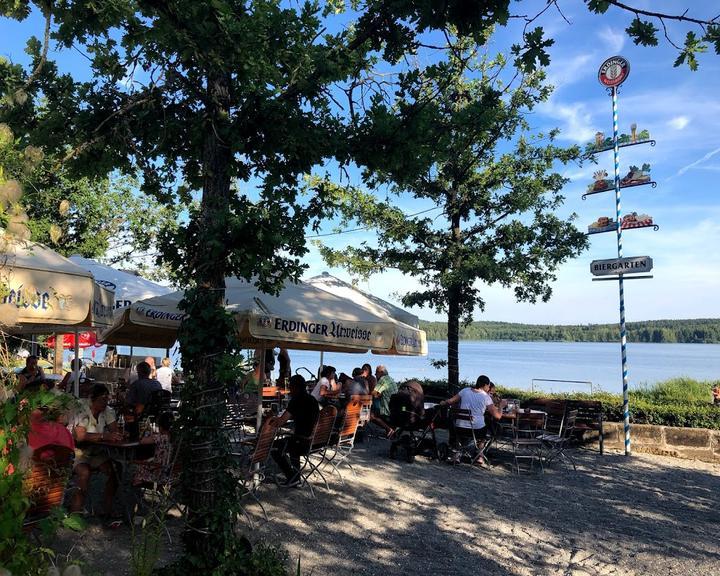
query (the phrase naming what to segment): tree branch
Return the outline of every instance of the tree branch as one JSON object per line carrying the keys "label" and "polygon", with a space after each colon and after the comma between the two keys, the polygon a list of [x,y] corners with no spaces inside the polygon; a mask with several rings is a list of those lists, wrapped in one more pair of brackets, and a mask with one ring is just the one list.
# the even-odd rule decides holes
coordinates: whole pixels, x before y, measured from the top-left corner
{"label": "tree branch", "polygon": [[43,46],[39,62],[24,84],[21,90],[27,90],[32,83],[37,79],[47,59],[47,55],[49,47],[51,22],[52,20],[52,13],[49,4],[46,9],[45,20],[45,24]]}

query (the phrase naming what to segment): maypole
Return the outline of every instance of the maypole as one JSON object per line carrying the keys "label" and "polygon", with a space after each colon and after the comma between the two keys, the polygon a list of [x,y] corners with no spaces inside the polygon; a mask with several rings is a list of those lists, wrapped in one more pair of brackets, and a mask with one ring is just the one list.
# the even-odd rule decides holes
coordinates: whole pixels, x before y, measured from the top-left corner
{"label": "maypole", "polygon": [[606,60],[601,66],[598,75],[599,82],[608,89],[612,97],[613,129],[612,140],[606,139],[602,133],[598,132],[594,143],[588,145],[587,154],[591,156],[597,153],[612,149],[614,158],[614,176],[612,181],[607,178],[607,171],[598,170],[582,199],[590,195],[614,190],[616,219],[601,217],[588,227],[588,234],[616,231],[617,247],[617,259],[598,260],[591,262],[591,274],[602,277],[593,280],[617,280],[619,287],[619,307],[623,397],[624,447],[626,456],[631,454],[628,364],[625,312],[624,280],[653,277],[632,275],[642,272],[649,272],[653,266],[652,258],[645,256],[625,258],[623,254],[622,230],[651,227],[655,230],[659,229],[650,216],[633,213],[622,217],[621,196],[621,188],[648,185],[656,186],[649,174],[650,168],[649,164],[643,164],[642,169],[631,166],[627,176],[620,178],[619,148],[644,143],[654,144],[646,130],[638,134],[636,124],[631,124],[631,134],[620,134],[618,120],[618,87],[627,79],[630,67],[628,61],[622,57],[616,56]]}

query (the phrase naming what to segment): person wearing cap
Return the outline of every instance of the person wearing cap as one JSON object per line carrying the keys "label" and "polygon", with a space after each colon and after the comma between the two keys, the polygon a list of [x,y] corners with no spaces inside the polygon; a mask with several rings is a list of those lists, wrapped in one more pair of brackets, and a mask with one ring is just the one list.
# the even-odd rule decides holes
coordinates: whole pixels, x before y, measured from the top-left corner
{"label": "person wearing cap", "polygon": [[[478,377],[474,387],[467,387],[451,398],[439,404],[455,406],[459,404],[459,408],[463,410],[469,410],[472,416],[472,422],[461,420],[456,421],[456,429],[459,433],[461,443],[473,437],[469,433],[463,438],[462,429],[472,429],[475,437],[478,441],[478,448],[482,450],[487,432],[487,427],[485,417],[486,411],[495,419],[502,419],[502,411],[496,407],[488,392],[491,382],[488,376],[482,375]],[[488,466],[483,458],[478,458],[477,463],[481,466]]]}

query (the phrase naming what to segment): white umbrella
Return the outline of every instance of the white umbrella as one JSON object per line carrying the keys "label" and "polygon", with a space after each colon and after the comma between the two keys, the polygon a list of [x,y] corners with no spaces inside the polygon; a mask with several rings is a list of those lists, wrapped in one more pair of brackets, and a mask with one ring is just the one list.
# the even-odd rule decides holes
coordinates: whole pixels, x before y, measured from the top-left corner
{"label": "white umbrella", "polygon": [[323,274],[306,279],[304,282],[342,298],[347,299],[379,316],[391,319],[396,323],[393,349],[392,353],[400,355],[410,355],[414,356],[427,354],[427,342],[425,332],[419,329],[419,320],[417,316],[393,304],[359,289],[344,281],[324,272]]}
{"label": "white umbrella", "polygon": [[[396,331],[399,325],[396,321],[376,314],[359,305],[304,283],[286,283],[277,297],[262,293],[251,282],[229,277],[226,281],[226,309],[234,315],[237,323],[239,344],[247,348],[267,347],[345,352],[362,352],[395,353]],[[133,342],[139,345],[154,346],[168,345],[174,341],[185,314],[177,308],[184,294],[181,291],[136,302],[116,316],[113,326],[100,336],[102,341],[109,344],[127,344]]]}
{"label": "white umbrella", "polygon": [[7,331],[17,333],[34,333],[60,332],[84,327],[106,328],[112,323],[112,308],[114,297],[112,292],[96,284],[91,273],[43,245],[4,235],[0,239],[0,284],[5,288],[0,303],[0,322]]}
{"label": "white umbrella", "polygon": [[91,259],[76,255],[72,255],[68,259],[91,273],[97,283],[109,289],[113,290],[115,295],[114,308],[117,309],[129,306],[132,302],[172,292],[172,288],[155,283],[135,274],[116,269]]}

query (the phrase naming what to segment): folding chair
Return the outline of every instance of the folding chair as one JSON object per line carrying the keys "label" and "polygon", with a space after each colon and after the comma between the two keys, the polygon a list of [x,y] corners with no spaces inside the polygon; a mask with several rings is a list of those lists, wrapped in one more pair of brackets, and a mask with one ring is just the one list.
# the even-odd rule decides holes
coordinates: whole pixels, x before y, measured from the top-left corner
{"label": "folding chair", "polygon": [[513,429],[513,442],[512,440],[514,465],[513,467],[518,474],[520,473],[520,461],[525,460],[529,461],[528,471],[532,471],[535,462],[539,463],[542,472],[544,472],[543,461],[543,441],[542,437],[544,433],[546,416],[545,413],[528,413],[520,412],[514,420]]}
{"label": "folding chair", "polygon": [[326,452],[333,429],[334,423],[337,416],[337,409],[333,406],[328,406],[321,410],[306,452],[301,455],[302,464],[299,471],[301,482],[300,486],[307,486],[310,490],[312,496],[315,497],[313,488],[309,480],[311,476],[317,473],[322,479],[327,489],[329,490],[329,486],[325,477],[319,468],[326,460]]}
{"label": "folding chair", "polygon": [[352,451],[361,416],[362,403],[355,399],[346,406],[342,424],[338,432],[332,435],[327,449],[333,449],[332,455],[328,458],[326,457],[325,464],[331,465],[333,469],[333,473],[337,472],[342,484],[344,484],[344,480],[338,468],[345,463],[356,476],[357,474],[348,459]]}
{"label": "folding chair", "polygon": [[[251,455],[245,462],[241,462],[239,482],[244,491],[240,495],[241,498],[251,497],[260,507],[263,513],[265,520],[269,519],[265,508],[258,496],[258,492],[266,476],[266,470],[267,464],[277,432],[277,428],[266,423],[261,428],[260,433],[254,443]],[[251,519],[243,507],[243,513],[252,527],[253,524]]]}
{"label": "folding chair", "polygon": [[570,442],[575,429],[575,424],[578,412],[577,410],[572,410],[567,413],[564,420],[564,424],[558,434],[544,433],[541,438],[544,446],[547,450],[547,454],[545,458],[546,463],[549,463],[556,458],[569,461],[573,465],[573,469],[576,470],[576,464],[572,455],[566,452],[567,444]]}
{"label": "folding chair", "polygon": [[[456,445],[454,454],[450,461],[454,465],[460,463],[464,458],[469,459],[471,464],[476,464],[484,455],[489,444],[481,439],[477,439],[473,425],[474,420],[470,410],[453,408],[450,411],[450,419],[452,423]],[[468,423],[468,427],[458,425],[459,421]],[[479,441],[484,442],[479,445]]]}

